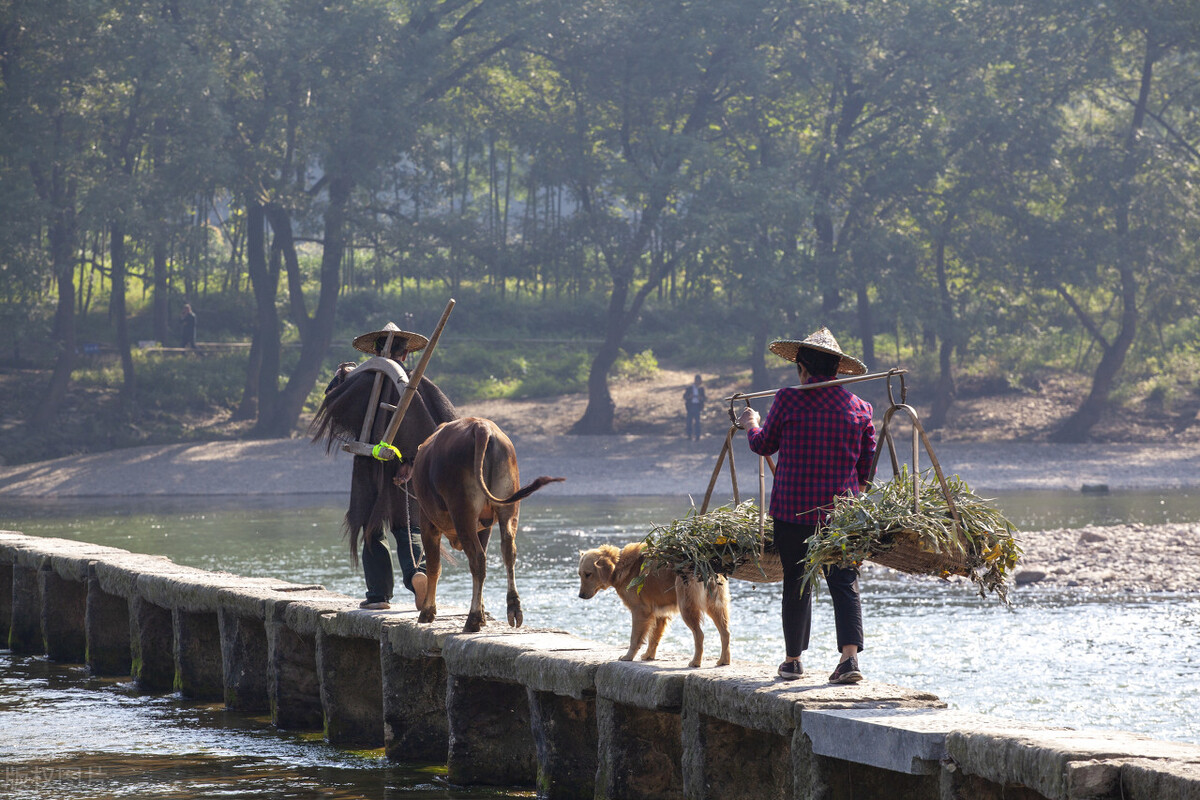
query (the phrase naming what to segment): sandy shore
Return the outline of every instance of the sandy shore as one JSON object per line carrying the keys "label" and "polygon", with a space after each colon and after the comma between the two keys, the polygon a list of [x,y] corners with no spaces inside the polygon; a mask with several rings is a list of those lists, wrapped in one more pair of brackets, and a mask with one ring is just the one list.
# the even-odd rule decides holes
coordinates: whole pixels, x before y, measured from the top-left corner
{"label": "sandy shore", "polygon": [[[137,448],[0,468],[0,512],[6,497],[53,497],[348,493],[351,457],[341,452],[331,455],[304,439],[186,444]],[[1080,490],[1084,485],[1104,484],[1113,490],[1193,489],[1200,486],[1200,446],[1074,445],[951,442],[934,446],[944,472],[959,475],[977,492],[1020,489]],[[1200,539],[1200,524],[1147,526],[1136,524],[1022,533],[1026,554],[1017,577],[1019,585],[1111,592],[1174,591],[1200,593],[1200,566],[1192,556],[1193,544]],[[544,491],[560,495],[644,495],[691,496],[699,503],[708,485],[722,444],[720,437],[691,442],[681,437],[643,436],[588,437],[534,435],[514,438],[524,483],[541,474],[567,478]],[[758,464],[739,437],[733,450],[742,495],[754,496],[758,488]],[[714,488],[715,503],[729,500],[732,490],[727,464]],[[929,466],[925,451],[921,451],[921,466]],[[900,458],[911,457],[906,445]]]}

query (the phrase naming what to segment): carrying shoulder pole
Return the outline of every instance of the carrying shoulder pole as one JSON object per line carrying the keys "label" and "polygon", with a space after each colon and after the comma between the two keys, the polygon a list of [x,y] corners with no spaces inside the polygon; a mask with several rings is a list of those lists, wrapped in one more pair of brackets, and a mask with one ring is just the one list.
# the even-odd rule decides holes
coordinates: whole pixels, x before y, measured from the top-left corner
{"label": "carrying shoulder pole", "polygon": [[[909,370],[897,367],[885,372],[860,375],[814,383],[797,385],[791,388],[806,390],[886,378],[889,379],[893,376],[904,376]],[[758,398],[774,396],[780,389],[747,393],[737,393],[730,397],[725,398],[726,402],[732,403],[739,400],[747,401]],[[901,393],[906,395],[906,389],[903,378],[901,378]]]}

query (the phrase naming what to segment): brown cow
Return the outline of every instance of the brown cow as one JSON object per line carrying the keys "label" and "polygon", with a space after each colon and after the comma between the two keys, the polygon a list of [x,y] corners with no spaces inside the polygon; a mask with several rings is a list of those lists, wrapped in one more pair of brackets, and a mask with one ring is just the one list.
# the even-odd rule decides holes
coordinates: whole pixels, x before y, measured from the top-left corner
{"label": "brown cow", "polygon": [[440,572],[440,537],[444,535],[452,547],[465,553],[472,576],[473,587],[470,611],[463,631],[478,632],[484,622],[482,587],[486,570],[486,550],[493,522],[498,520],[502,538],[502,554],[508,577],[507,612],[509,625],[519,627],[523,620],[514,574],[519,501],[549,483],[565,480],[543,476],[521,489],[517,462],[512,442],[494,422],[485,418],[467,417],[442,424],[420,447],[411,467],[411,485],[420,509],[422,541],[426,555],[427,591],[418,622],[429,623],[436,617],[436,590]]}

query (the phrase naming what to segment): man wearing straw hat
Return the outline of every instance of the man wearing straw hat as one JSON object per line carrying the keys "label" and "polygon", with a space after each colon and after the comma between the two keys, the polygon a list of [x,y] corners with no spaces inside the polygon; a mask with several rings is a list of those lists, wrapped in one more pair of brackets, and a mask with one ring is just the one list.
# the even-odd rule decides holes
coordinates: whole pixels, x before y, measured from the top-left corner
{"label": "man wearing straw hat", "polygon": [[[780,677],[791,681],[802,676],[801,654],[809,646],[812,610],[811,588],[801,586],[809,538],[827,517],[829,508],[837,496],[864,490],[876,444],[871,405],[841,386],[801,387],[833,380],[837,374],[865,375],[866,365],[841,350],[829,329],[822,327],[804,340],[779,339],[770,345],[771,352],[797,365],[801,386],[784,388],[777,392],[763,425],[757,412],[748,406],[740,414],[739,423],[747,432],[750,449],[761,457],[779,452],[769,510],[774,526],[774,541],[784,567],[782,613],[786,658],[777,670]],[[856,655],[863,649],[863,627],[856,569],[829,567],[824,574],[833,605],[840,662],[828,679],[833,683],[856,683],[863,678]]]}
{"label": "man wearing straw hat", "polygon": [[[381,526],[375,525],[364,532],[361,557],[366,585],[366,598],[360,606],[369,609],[387,609],[393,593],[394,573],[391,553]],[[397,529],[394,520],[392,533],[397,543],[397,558],[401,568],[403,585],[414,594],[418,608],[423,605],[426,586],[425,563],[419,528],[414,514],[409,514],[410,505],[405,504],[404,528]],[[351,344],[355,349],[374,356],[382,356],[402,364],[409,354],[425,349],[428,339],[421,334],[403,330],[389,321],[382,330],[369,332],[356,337]],[[369,508],[376,502],[374,497],[354,497],[355,488],[369,484],[354,480],[352,484],[351,507]],[[342,362],[327,388],[326,393],[345,380],[346,376],[355,366],[354,362]],[[355,455],[355,463],[362,459],[371,462],[370,457]],[[392,340],[390,350],[386,351],[389,333]],[[407,492],[407,486],[399,490]]]}

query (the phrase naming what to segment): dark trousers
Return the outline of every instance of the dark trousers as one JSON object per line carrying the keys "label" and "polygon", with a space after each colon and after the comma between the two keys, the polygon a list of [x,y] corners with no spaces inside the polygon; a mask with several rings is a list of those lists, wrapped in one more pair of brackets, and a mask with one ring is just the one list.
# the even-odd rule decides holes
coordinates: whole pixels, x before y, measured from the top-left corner
{"label": "dark trousers", "polygon": [[[787,657],[798,657],[809,647],[812,615],[812,588],[802,589],[802,580],[808,547],[807,540],[815,531],[815,525],[791,523],[774,520],[774,540],[781,559],[784,574],[783,581],[782,618],[786,653]],[[856,645],[860,651],[865,648],[857,569],[830,567],[824,571],[825,582],[833,605],[838,651],[847,645]]]}
{"label": "dark trousers", "polygon": [[[376,529],[363,535],[362,562],[366,587],[366,598],[368,602],[386,602],[391,600],[394,590],[394,575],[392,554],[382,529]],[[408,529],[393,531],[397,546],[396,554],[401,570],[403,584],[409,591],[413,591],[412,580],[414,573],[426,571],[419,527],[412,525],[410,546]]]}
{"label": "dark trousers", "polygon": [[[394,588],[393,555],[386,538],[384,528],[389,529],[396,540],[396,555],[401,568],[404,586],[412,592],[412,578],[415,572],[425,572],[425,562],[414,500],[407,499],[403,490],[397,489],[392,481],[396,471],[396,461],[378,462],[366,456],[354,456],[350,503],[345,522],[347,531],[361,530],[361,556],[368,602],[386,602],[392,599]],[[376,504],[383,502],[382,525],[376,518]],[[411,525],[411,541],[408,535],[410,510],[414,518]],[[381,490],[389,493],[381,497]]]}
{"label": "dark trousers", "polygon": [[703,406],[699,404],[694,404],[688,403],[686,406],[686,437],[699,439],[701,432],[701,413]]}

